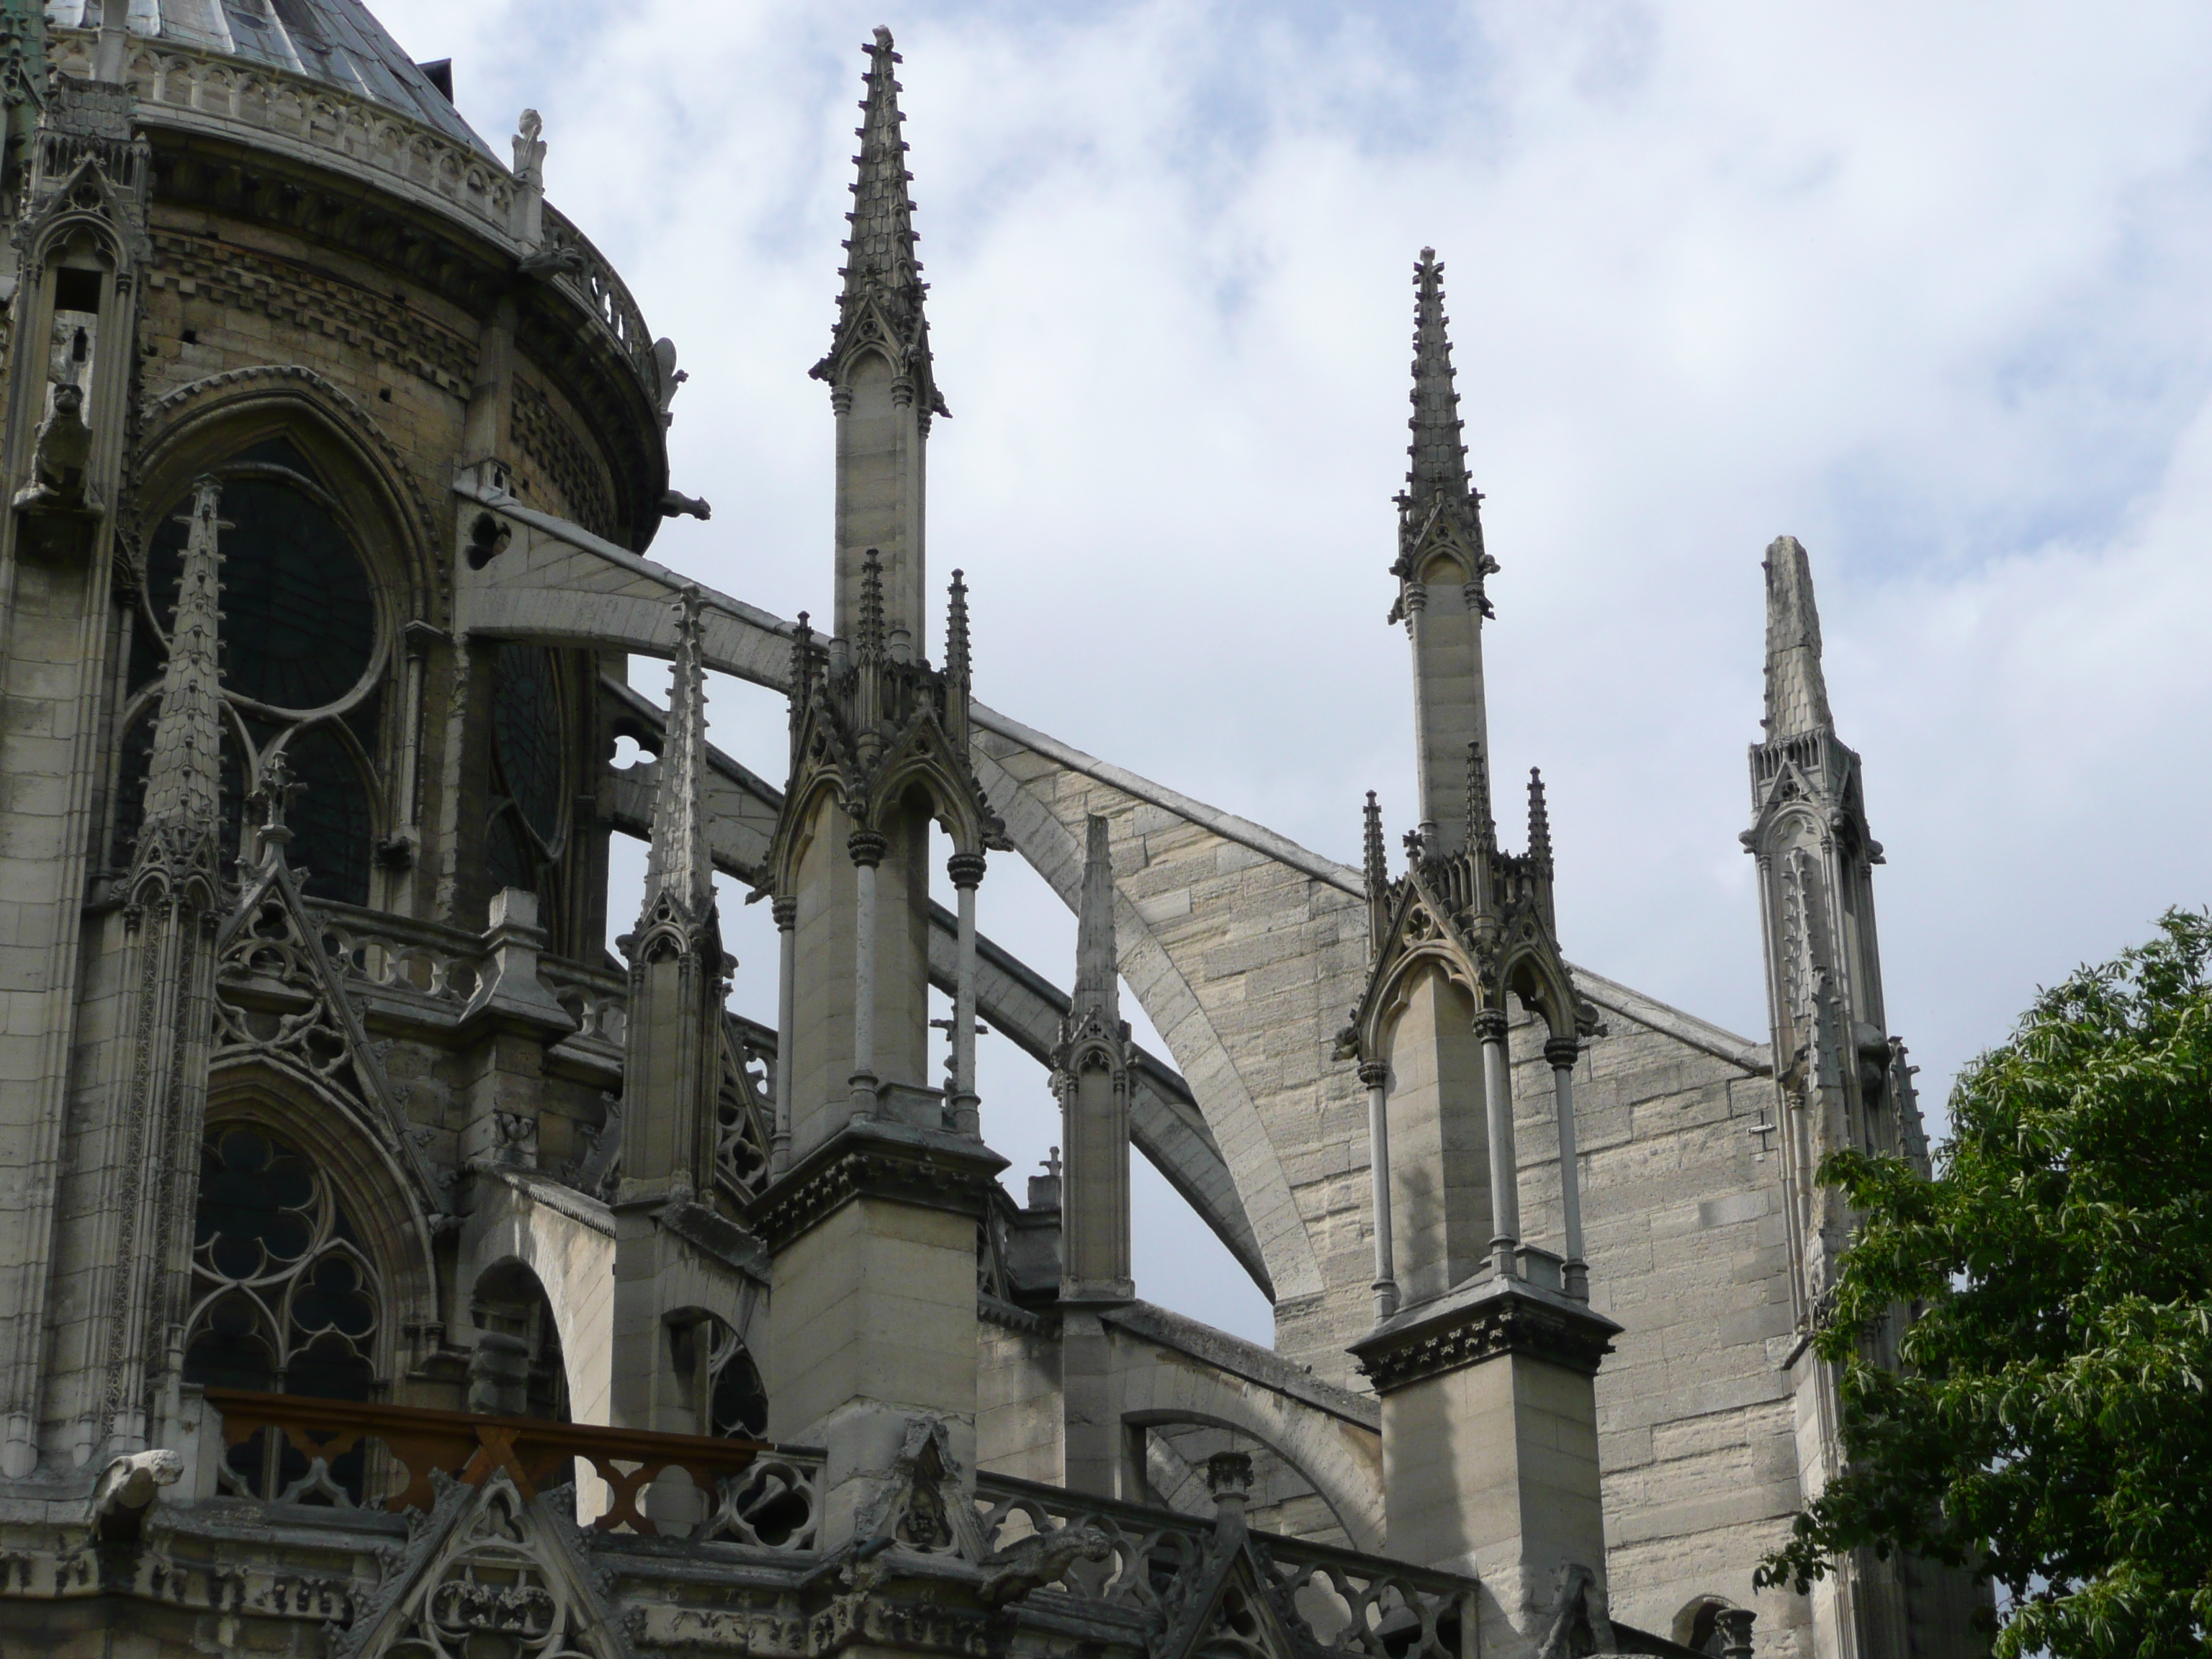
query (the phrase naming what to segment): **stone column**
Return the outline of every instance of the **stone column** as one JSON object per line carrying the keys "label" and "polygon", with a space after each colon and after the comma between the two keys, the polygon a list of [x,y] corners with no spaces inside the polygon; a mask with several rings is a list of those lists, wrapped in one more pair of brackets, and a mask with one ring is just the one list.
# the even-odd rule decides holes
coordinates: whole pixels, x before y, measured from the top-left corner
{"label": "stone column", "polygon": [[853,1114],[856,1120],[874,1116],[878,1081],[876,1071],[875,1034],[877,944],[877,878],[878,867],[889,845],[884,836],[874,831],[856,829],[848,838],[848,848],[856,869],[854,1028],[854,1070],[850,1079]]}
{"label": "stone column", "polygon": [[969,1136],[980,1135],[979,1103],[975,1078],[977,956],[976,934],[976,890],[986,869],[985,855],[980,853],[954,854],[946,866],[957,894],[957,935],[955,998],[952,1015],[953,1097],[950,1103],[955,1132]]}
{"label": "stone column", "polygon": [[1554,1037],[1547,1042],[1544,1055],[1553,1068],[1555,1107],[1560,1172],[1565,1288],[1568,1295],[1586,1303],[1589,1297],[1588,1267],[1584,1256],[1572,1090],[1573,1070],[1580,1051],[1579,1040],[1571,1037]]}
{"label": "stone column", "polygon": [[772,900],[772,913],[779,934],[779,992],[775,1121],[771,1142],[770,1174],[780,1175],[788,1167],[791,1151],[796,1013],[796,897],[783,895]]}
{"label": "stone column", "polygon": [[1372,1286],[1376,1323],[1381,1324],[1397,1311],[1398,1294],[1393,1254],[1388,1113],[1389,1066],[1386,1061],[1375,1060],[1364,1063],[1359,1069],[1360,1079],[1368,1090],[1370,1151],[1370,1179],[1374,1216],[1376,1272]]}
{"label": "stone column", "polygon": [[1476,1014],[1474,1026],[1481,1042],[1492,1219],[1492,1256],[1496,1273],[1502,1279],[1516,1273],[1515,1254],[1520,1241],[1517,1160],[1511,1087],[1507,1017],[1502,1010],[1485,1009]]}

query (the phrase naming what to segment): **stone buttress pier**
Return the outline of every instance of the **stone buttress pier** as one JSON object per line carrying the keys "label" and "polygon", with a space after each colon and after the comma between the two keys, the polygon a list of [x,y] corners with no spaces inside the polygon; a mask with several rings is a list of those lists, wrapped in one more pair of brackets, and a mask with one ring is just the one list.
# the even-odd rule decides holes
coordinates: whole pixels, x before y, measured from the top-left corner
{"label": "stone buttress pier", "polygon": [[1129,1097],[1132,1057],[1129,1026],[1119,1018],[1109,820],[1094,814],[1086,820],[1086,854],[1079,921],[1078,975],[1071,1006],[1053,1056],[1053,1083],[1060,1107],[1066,1161],[1061,1202],[1064,1237],[1060,1290],[1064,1475],[1067,1489],[1106,1497],[1133,1495],[1119,1490],[1127,1458],[1111,1401],[1109,1342],[1099,1316],[1136,1297],[1131,1267],[1129,1171]]}
{"label": "stone buttress pier", "polygon": [[[925,448],[931,416],[944,410],[931,369],[888,31],[878,30],[871,57],[843,292],[831,351],[812,372],[830,385],[838,428],[835,635],[822,640],[802,617],[792,648],[790,773],[768,861],[782,941],[785,1077],[772,1176],[747,1218],[773,1254],[769,1373],[771,1437],[826,1447],[822,1541],[833,1547],[868,1528],[916,1431],[948,1479],[973,1483],[977,1371],[977,1233],[1001,1160],[978,1138],[973,1065],[976,896],[988,850],[1007,845],[968,763],[970,696],[965,588],[953,573],[941,671],[923,661],[922,511]],[[929,866],[933,825],[945,831],[959,913],[951,1089],[929,1083]]]}
{"label": "stone buttress pier", "polygon": [[[1460,434],[1438,263],[1425,249],[1418,265],[1412,464],[1401,507],[1398,620],[1408,628],[1419,730],[1420,828],[1407,836],[1404,873],[1389,873],[1379,805],[1370,794],[1364,825],[1371,969],[1361,1000],[1337,1047],[1369,1092],[1376,1261],[1374,1330],[1352,1346],[1380,1395],[1388,1550],[1399,1559],[1479,1576],[1485,1651],[1583,1650],[1551,1645],[1579,1621],[1600,1651],[1609,1650],[1594,1376],[1618,1326],[1589,1309],[1573,1133],[1572,1066],[1594,1016],[1577,995],[1554,936],[1551,836],[1540,779],[1531,774],[1528,852],[1500,851],[1492,805],[1480,654],[1488,560]],[[1555,1252],[1523,1236],[1509,1042],[1513,1002],[1542,1018],[1554,1080],[1564,1235]]]}

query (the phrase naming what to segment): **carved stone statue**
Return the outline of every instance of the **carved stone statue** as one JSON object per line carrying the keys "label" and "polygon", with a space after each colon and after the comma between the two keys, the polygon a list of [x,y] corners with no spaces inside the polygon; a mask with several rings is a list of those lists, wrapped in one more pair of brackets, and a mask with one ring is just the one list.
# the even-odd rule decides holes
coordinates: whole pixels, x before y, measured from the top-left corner
{"label": "carved stone statue", "polygon": [[87,472],[93,434],[82,417],[83,391],[74,384],[64,383],[56,387],[52,412],[38,429],[32,464],[32,481],[15,496],[15,507],[39,511],[98,511],[98,505],[88,494]]}

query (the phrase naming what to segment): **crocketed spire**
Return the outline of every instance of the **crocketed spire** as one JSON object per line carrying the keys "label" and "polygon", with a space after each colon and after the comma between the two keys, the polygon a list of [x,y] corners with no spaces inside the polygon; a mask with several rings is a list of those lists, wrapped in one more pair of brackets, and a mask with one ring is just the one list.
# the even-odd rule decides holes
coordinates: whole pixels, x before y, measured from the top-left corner
{"label": "crocketed spire", "polygon": [[674,900],[693,922],[704,916],[714,900],[707,817],[701,793],[707,773],[705,700],[701,594],[696,587],[686,587],[673,606],[677,617],[676,648],[645,885],[645,913],[648,924],[664,897]]}
{"label": "crocketed spire", "polygon": [[144,824],[187,830],[211,826],[218,817],[221,702],[218,659],[220,532],[224,526],[217,517],[222,487],[215,478],[204,476],[196,481],[171,636],[171,649],[162,679],[159,714],[155,724],[143,812]]}
{"label": "crocketed spire", "polygon": [[846,216],[851,227],[838,315],[830,350],[811,371],[814,377],[838,385],[856,348],[880,344],[893,359],[926,413],[949,414],[934,384],[923,304],[927,286],[920,278],[905,152],[894,66],[901,61],[888,28],[878,26],[864,50],[870,59],[860,139],[854,210]]}
{"label": "crocketed spire", "polygon": [[1498,568],[1484,550],[1480,515],[1480,495],[1470,484],[1444,304],[1441,264],[1431,248],[1424,248],[1414,269],[1416,306],[1408,472],[1405,488],[1396,498],[1401,512],[1399,555],[1393,571],[1405,580],[1419,580],[1430,550],[1443,543],[1467,572],[1471,602],[1486,617],[1493,613],[1484,590],[1485,579]]}
{"label": "crocketed spire", "polygon": [[1821,641],[1807,550],[1793,537],[1783,536],[1770,544],[1764,560],[1767,600],[1765,725],[1769,742],[1833,727],[1820,661]]}
{"label": "crocketed spire", "polygon": [[1422,515],[1440,499],[1457,505],[1468,498],[1470,488],[1448,330],[1442,279],[1443,267],[1432,248],[1424,248],[1415,267],[1416,322],[1413,346],[1410,460],[1406,501]]}

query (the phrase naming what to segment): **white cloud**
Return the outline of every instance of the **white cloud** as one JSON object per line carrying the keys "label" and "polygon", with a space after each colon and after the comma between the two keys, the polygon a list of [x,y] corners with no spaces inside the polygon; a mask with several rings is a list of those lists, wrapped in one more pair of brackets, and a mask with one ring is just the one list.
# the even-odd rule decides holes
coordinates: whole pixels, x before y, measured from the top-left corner
{"label": "white cloud", "polygon": [[[1494,741],[1504,767],[1545,766],[1562,864],[1562,932],[1576,958],[1742,1030],[1764,1032],[1741,753],[1758,729],[1761,549],[1785,530],[1813,549],[1840,726],[1867,758],[1871,810],[1892,860],[1879,885],[1891,1010],[1936,1090],[2045,981],[2137,936],[2164,905],[2212,897],[2204,758],[2212,657],[2204,647],[2212,322],[2210,14],[2185,4],[1792,8],[1747,4],[908,6],[665,1],[612,9],[385,0],[379,15],[420,57],[453,55],[463,109],[498,143],[526,101],[546,112],[552,195],[613,257],[695,377],[675,406],[676,483],[716,502],[711,526],[673,525],[655,551],[770,609],[824,608],[830,417],[806,370],[827,337],[866,27],[896,27],[941,380],[956,415],[933,441],[933,557],[969,573],[985,698],[1089,749],[1348,857],[1365,787],[1407,817],[1411,753],[1402,641],[1382,624],[1402,447],[1412,256],[1428,242],[1446,258],[1468,435],[1501,574],[1490,652]],[[717,733],[774,773],[781,715],[727,696]],[[994,913],[990,925],[1052,969],[1066,919]]]}

